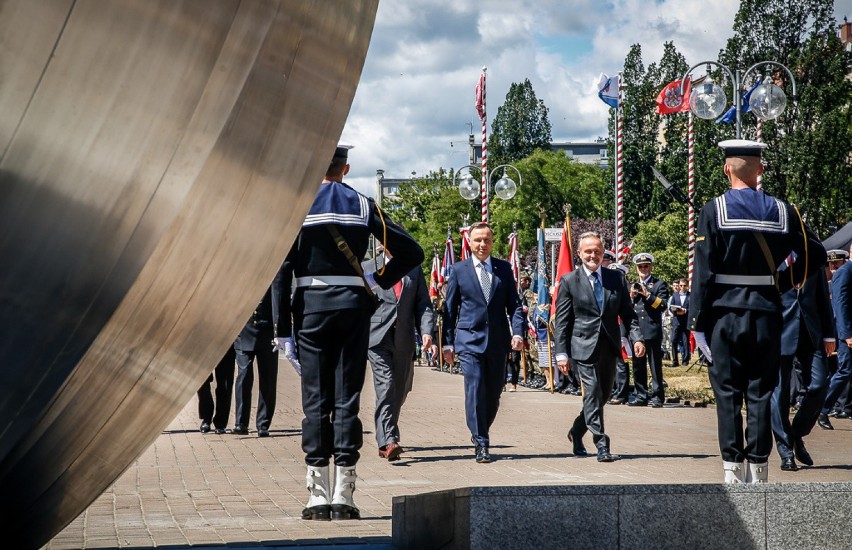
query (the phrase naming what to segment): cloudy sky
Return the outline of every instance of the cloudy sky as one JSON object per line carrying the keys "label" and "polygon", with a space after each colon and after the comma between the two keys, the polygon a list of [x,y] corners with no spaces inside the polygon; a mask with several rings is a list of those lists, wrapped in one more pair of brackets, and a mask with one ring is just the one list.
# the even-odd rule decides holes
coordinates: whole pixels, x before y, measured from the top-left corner
{"label": "cloudy sky", "polygon": [[[738,0],[716,0],[711,6],[704,0],[380,0],[377,18],[363,73],[341,140],[356,147],[350,154],[352,170],[346,180],[365,194],[374,195],[376,169],[383,169],[387,178],[404,178],[442,168],[457,168],[467,164],[467,138],[471,123],[478,143],[482,129],[474,107],[474,89],[482,67],[487,67],[487,105],[488,129],[511,84],[529,78],[538,97],[548,106],[554,141],[589,140],[606,135],[608,108],[597,96],[595,84],[600,73],[617,74],[632,43],[641,43],[645,65],[660,59],[664,42],[671,40],[690,65],[716,57],[730,35]],[[852,15],[852,0],[835,0],[835,12],[838,19]]]}

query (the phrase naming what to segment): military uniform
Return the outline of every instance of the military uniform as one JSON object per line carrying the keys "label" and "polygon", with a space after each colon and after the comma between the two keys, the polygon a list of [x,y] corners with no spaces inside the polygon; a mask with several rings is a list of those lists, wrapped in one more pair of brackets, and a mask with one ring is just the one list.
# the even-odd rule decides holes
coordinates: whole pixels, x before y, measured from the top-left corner
{"label": "military uniform", "polygon": [[[666,282],[651,275],[640,282],[649,293],[648,298],[638,292],[633,299],[633,307],[638,319],[646,350],[646,356],[633,358],[634,393],[627,405],[643,405],[649,402],[658,407],[665,403],[665,391],[663,383],[662,360],[662,346],[663,336],[662,317],[667,307],[669,296],[669,289]],[[633,260],[635,264],[653,264],[654,258],[650,253],[636,254]],[[650,366],[652,387],[648,392],[648,372]]]}
{"label": "military uniform", "polygon": [[[826,259],[825,251],[818,239],[802,222],[793,207],[754,188],[754,182],[746,182],[750,187],[732,189],[704,205],[701,210],[696,233],[694,273],[689,318],[689,330],[704,333],[709,344],[714,366],[708,371],[717,402],[718,438],[728,482],[745,481],[742,463],[748,460],[755,475],[766,477],[765,467],[772,443],[770,398],[778,379],[782,318],[778,280],[782,290],[789,288],[791,279],[802,282],[806,265],[809,274],[821,268]],[[763,144],[741,140],[719,143],[729,157],[759,156]],[[793,275],[777,276],[777,270],[792,252],[799,260],[792,263]],[[747,442],[744,437],[741,407],[745,398],[747,412]]]}
{"label": "military uniform", "polygon": [[[282,321],[286,321],[292,311],[294,333],[302,369],[302,404],[305,417],[302,423],[302,445],[307,465],[326,466],[333,455],[336,465],[355,466],[363,440],[362,425],[358,417],[361,391],[365,380],[370,321],[374,306],[363,281],[336,244],[326,225],[335,224],[357,260],[363,261],[371,234],[380,240],[386,237],[385,246],[395,254],[382,271],[376,273],[374,279],[380,288],[388,289],[424,259],[423,250],[402,228],[380,212],[373,200],[362,195],[344,183],[332,182],[323,184],[296,240],[285,261],[285,286],[293,279],[296,287],[290,303],[285,305]],[[279,326],[279,336],[290,336],[289,323]]]}

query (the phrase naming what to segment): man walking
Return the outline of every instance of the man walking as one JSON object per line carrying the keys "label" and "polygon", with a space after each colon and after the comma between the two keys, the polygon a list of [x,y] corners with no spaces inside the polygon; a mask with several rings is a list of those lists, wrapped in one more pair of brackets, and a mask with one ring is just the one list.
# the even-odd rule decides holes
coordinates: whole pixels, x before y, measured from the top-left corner
{"label": "man walking", "polygon": [[[435,315],[421,268],[417,266],[390,289],[376,289],[380,304],[370,320],[370,336],[368,356],[372,369],[376,397],[375,420],[379,456],[391,462],[397,460],[404,450],[400,443],[400,433],[398,424],[401,408],[413,386],[414,370],[413,357],[419,332],[424,351],[433,348],[433,337],[435,329]],[[380,271],[393,256],[390,251],[380,246],[376,250],[382,254],[374,261],[368,261],[361,265],[365,271]]]}
{"label": "man walking", "polygon": [[454,265],[448,281],[445,308],[443,358],[452,365],[454,350],[458,355],[464,377],[466,422],[472,435],[477,463],[491,463],[489,430],[496,417],[501,394],[505,384],[505,363],[509,348],[518,351],[522,349],[526,320],[516,288],[510,264],[505,261],[491,257],[493,234],[491,227],[483,221],[472,225],[470,231],[471,257]]}
{"label": "man walking", "polygon": [[645,347],[624,277],[618,271],[600,268],[604,249],[601,236],[593,231],[580,235],[578,250],[583,267],[564,275],[560,281],[556,304],[555,332],[557,366],[566,375],[570,369],[576,369],[583,386],[583,407],[568,434],[568,438],[573,444],[573,454],[577,456],[588,455],[581,441],[586,431],[592,432],[599,462],[612,462],[614,458],[610,451],[610,438],[605,434],[603,409],[612,389],[617,355],[621,353],[621,339],[618,320],[628,326],[636,357],[645,355]]}

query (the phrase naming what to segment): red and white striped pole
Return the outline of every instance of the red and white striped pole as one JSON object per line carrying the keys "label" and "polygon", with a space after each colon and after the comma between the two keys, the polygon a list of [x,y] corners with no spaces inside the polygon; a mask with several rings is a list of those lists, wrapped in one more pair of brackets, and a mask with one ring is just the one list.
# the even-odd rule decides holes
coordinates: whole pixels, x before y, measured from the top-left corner
{"label": "red and white striped pole", "polygon": [[[758,117],[756,124],[756,142],[762,142],[762,124],[760,119]],[[762,190],[762,181],[763,179],[762,174],[757,176],[757,190]]]}
{"label": "red and white striped pole", "polygon": [[623,231],[623,158],[622,135],[622,114],[623,110],[622,106],[623,98],[622,75],[619,73],[618,84],[618,103],[616,109],[616,167],[615,220],[615,244],[616,254],[620,254],[623,247],[624,238]]}
{"label": "red and white striped pole", "polygon": [[489,219],[488,175],[487,164],[487,124],[486,101],[486,74],[487,68],[483,66],[481,79],[482,87],[481,91],[482,105],[481,119],[482,137],[482,153],[481,157],[482,169],[481,196],[482,200],[481,211],[482,221],[487,223]]}
{"label": "red and white striped pole", "polygon": [[690,290],[693,277],[695,239],[695,211],[694,207],[695,195],[694,162],[694,116],[691,110],[688,113],[688,197],[689,201],[688,210],[688,282]]}

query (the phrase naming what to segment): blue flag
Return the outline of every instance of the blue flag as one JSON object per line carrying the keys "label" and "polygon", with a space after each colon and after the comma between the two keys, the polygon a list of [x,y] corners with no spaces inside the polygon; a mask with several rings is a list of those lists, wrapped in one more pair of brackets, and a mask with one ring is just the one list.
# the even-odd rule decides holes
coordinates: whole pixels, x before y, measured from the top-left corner
{"label": "blue flag", "polygon": [[[745,113],[750,112],[751,108],[749,102],[751,93],[762,83],[758,80],[745,94],[742,99],[740,112]],[[714,122],[721,123],[733,124],[736,120],[736,107],[732,106],[719,118]]]}
{"label": "blue flag", "polygon": [[619,76],[617,75],[610,77],[602,73],[597,84],[599,90],[598,94],[601,100],[613,108],[618,108],[619,92]]}
{"label": "blue flag", "polygon": [[545,323],[548,323],[550,315],[548,311],[541,306],[550,305],[549,288],[547,277],[547,266],[545,252],[545,247],[544,228],[538,229],[538,246],[537,265],[534,288],[537,295],[537,304],[535,308],[535,315]]}

